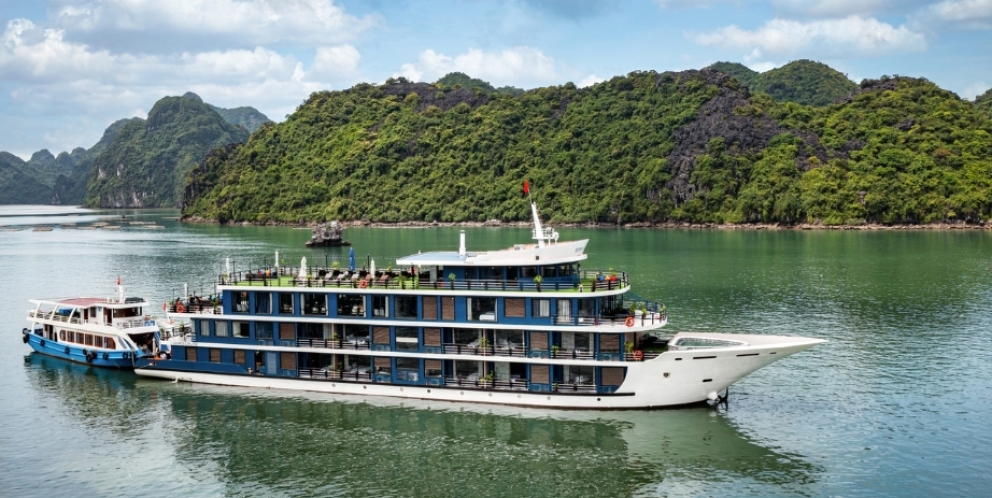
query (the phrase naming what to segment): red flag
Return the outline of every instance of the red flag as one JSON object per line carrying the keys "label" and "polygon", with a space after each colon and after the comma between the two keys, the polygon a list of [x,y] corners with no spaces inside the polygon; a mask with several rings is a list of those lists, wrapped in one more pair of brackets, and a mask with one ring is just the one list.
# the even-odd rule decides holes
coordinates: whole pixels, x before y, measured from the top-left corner
{"label": "red flag", "polygon": [[117,285],[121,285],[121,279],[119,275],[117,278]]}
{"label": "red flag", "polygon": [[523,190],[524,194],[529,194],[529,184],[527,180],[524,180],[523,186]]}

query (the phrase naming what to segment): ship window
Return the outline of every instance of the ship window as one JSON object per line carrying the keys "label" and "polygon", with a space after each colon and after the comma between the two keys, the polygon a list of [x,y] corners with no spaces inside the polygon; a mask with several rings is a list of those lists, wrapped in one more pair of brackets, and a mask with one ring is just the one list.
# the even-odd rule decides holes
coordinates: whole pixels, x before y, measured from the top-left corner
{"label": "ship window", "polygon": [[107,348],[110,349],[116,349],[116,345],[114,339],[112,338],[108,338],[107,341]]}
{"label": "ship window", "polygon": [[522,298],[504,298],[504,315],[508,317],[526,317],[526,300]]}
{"label": "ship window", "polygon": [[391,368],[391,362],[390,358],[386,357],[374,357],[375,373],[378,374],[390,374],[392,369]]}
{"label": "ship window", "polygon": [[365,325],[344,324],[343,327],[343,337],[346,342],[365,345],[369,343],[369,327]]}
{"label": "ship window", "polygon": [[572,266],[568,264],[558,265],[558,276],[567,276],[571,275],[572,271]]}
{"label": "ship window", "polygon": [[327,303],[326,294],[306,293],[302,295],[303,301],[303,314],[308,315],[327,315]]}
{"label": "ship window", "polygon": [[395,349],[399,351],[419,351],[419,333],[417,328],[409,327],[397,327],[395,332],[396,336],[395,340],[396,344]]}
{"label": "ship window", "polygon": [[424,360],[425,368],[425,377],[442,377],[442,369],[441,360]]}
{"label": "ship window", "polygon": [[233,337],[240,338],[249,338],[249,326],[247,322],[232,322],[232,333]]}
{"label": "ship window", "polygon": [[235,364],[242,364],[242,365],[246,363],[246,356],[244,350],[235,350],[233,357]]}
{"label": "ship window", "polygon": [[437,296],[423,296],[423,320],[437,320],[438,316],[437,301]]}
{"label": "ship window", "polygon": [[[396,368],[398,369],[419,371],[420,363],[420,359],[416,358],[396,358]],[[407,379],[410,380],[417,380],[415,379]]]}
{"label": "ship window", "polygon": [[454,297],[445,296],[441,298],[441,320],[455,320],[455,302]]}
{"label": "ship window", "polygon": [[373,317],[388,317],[388,296],[382,295],[372,295]]}
{"label": "ship window", "polygon": [[257,340],[273,340],[273,324],[270,322],[255,322],[255,332]]}
{"label": "ship window", "polygon": [[209,350],[209,361],[212,362],[217,363],[221,362],[221,353],[220,349],[213,348]]}
{"label": "ship window", "polygon": [[215,336],[220,337],[228,337],[228,326],[229,322],[223,321],[216,321],[215,324]]}
{"label": "ship window", "polygon": [[365,295],[345,294],[340,294],[337,299],[338,303],[338,307],[337,312],[338,316],[365,316],[364,306],[365,306]]}
{"label": "ship window", "polygon": [[472,347],[476,347],[480,344],[481,331],[480,329],[454,329],[453,334],[454,344]]}
{"label": "ship window", "polygon": [[234,304],[234,312],[243,313],[247,313],[249,310],[249,296],[248,292],[238,292]]}
{"label": "ship window", "polygon": [[316,323],[301,323],[299,326],[300,339],[324,339],[325,336],[324,331],[324,324]]}
{"label": "ship window", "polygon": [[596,299],[578,299],[578,309],[580,318],[590,318],[596,316]]}
{"label": "ship window", "polygon": [[542,274],[542,278],[554,278],[556,275],[555,266],[541,266]]}
{"label": "ship window", "polygon": [[550,317],[550,299],[532,299],[532,317]]}
{"label": "ship window", "polygon": [[578,384],[593,384],[595,381],[595,377],[594,366],[590,366],[564,365],[564,377],[567,383]]}
{"label": "ship window", "polygon": [[294,294],[290,293],[279,293],[279,314],[294,314]]}
{"label": "ship window", "polygon": [[210,322],[207,320],[199,320],[199,331],[200,335],[205,336],[210,336]]}
{"label": "ship window", "polygon": [[271,293],[265,292],[255,292],[255,314],[272,314],[271,299]]}
{"label": "ship window", "polygon": [[477,382],[482,375],[482,362],[468,361],[454,361],[454,368],[455,376],[458,381],[467,382]]}
{"label": "ship window", "polygon": [[197,361],[197,348],[193,347],[187,347],[186,350],[186,361],[190,361],[193,362]]}
{"label": "ship window", "polygon": [[529,278],[531,279],[537,275],[539,267],[520,267],[520,278]]}
{"label": "ship window", "polygon": [[92,346],[93,344],[93,336],[89,334],[86,334],[85,337],[85,345]]}
{"label": "ship window", "polygon": [[480,321],[487,321],[496,322],[496,298],[473,298],[468,298],[469,320]]}
{"label": "ship window", "polygon": [[395,314],[396,318],[417,318],[417,296],[395,296]]}
{"label": "ship window", "polygon": [[518,330],[496,330],[494,346],[499,349],[507,349],[524,347],[524,335],[522,331]]}

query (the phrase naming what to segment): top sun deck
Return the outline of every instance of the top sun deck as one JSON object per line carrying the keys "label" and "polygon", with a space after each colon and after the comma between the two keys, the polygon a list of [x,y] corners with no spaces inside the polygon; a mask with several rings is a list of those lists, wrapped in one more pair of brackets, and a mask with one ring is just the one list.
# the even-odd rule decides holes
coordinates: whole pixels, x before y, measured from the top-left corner
{"label": "top sun deck", "polygon": [[38,305],[51,305],[78,308],[85,308],[93,306],[99,306],[109,308],[129,308],[142,307],[148,304],[146,300],[142,298],[127,298],[123,300],[119,300],[111,297],[79,297],[75,298],[39,299],[32,299],[28,301]]}
{"label": "top sun deck", "polygon": [[397,265],[432,266],[529,266],[565,264],[575,263],[585,260],[587,256],[584,251],[589,239],[575,241],[563,242],[541,246],[537,244],[519,244],[506,249],[491,251],[464,251],[464,241],[459,251],[440,251],[423,253],[407,256],[396,260]]}

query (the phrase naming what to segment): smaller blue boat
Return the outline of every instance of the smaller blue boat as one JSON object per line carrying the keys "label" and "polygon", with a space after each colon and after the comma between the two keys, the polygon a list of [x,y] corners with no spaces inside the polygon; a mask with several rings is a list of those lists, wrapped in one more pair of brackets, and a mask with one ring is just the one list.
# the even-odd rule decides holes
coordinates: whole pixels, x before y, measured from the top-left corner
{"label": "smaller blue boat", "polygon": [[122,289],[119,298],[106,298],[88,297],[57,299],[37,299],[29,300],[35,307],[28,311],[27,319],[32,325],[22,330],[22,340],[39,353],[97,367],[121,369],[133,369],[141,358],[165,358],[170,356],[169,345],[165,340],[177,331],[181,333],[183,329],[175,327],[167,320],[158,320],[143,312],[150,305],[144,298],[125,298]]}

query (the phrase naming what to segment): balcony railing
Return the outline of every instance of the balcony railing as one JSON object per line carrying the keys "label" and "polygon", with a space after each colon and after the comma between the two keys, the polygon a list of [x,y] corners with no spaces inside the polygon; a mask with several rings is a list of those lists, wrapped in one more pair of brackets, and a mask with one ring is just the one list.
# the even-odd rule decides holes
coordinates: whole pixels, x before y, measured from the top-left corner
{"label": "balcony railing", "polygon": [[278,272],[259,270],[241,271],[228,276],[222,275],[219,280],[221,284],[244,286],[339,288],[387,290],[464,290],[542,292],[589,292],[620,289],[629,286],[628,275],[624,272],[597,270],[580,270],[576,281],[563,282],[551,280],[537,284],[529,277],[505,279],[464,279],[431,281],[428,273],[414,274],[408,271],[378,271],[374,273],[363,270],[354,271],[320,268],[309,268],[305,277],[300,277],[297,268],[281,268]]}

